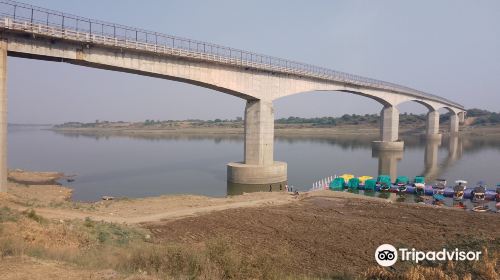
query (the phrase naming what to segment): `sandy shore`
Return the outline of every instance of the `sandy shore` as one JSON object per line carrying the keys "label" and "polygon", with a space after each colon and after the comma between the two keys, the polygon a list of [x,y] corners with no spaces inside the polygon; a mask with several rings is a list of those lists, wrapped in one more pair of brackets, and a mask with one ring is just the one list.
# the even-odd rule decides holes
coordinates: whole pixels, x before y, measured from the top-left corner
{"label": "sandy shore", "polygon": [[132,224],[146,222],[159,221],[165,219],[176,219],[216,211],[246,207],[256,207],[281,205],[298,199],[294,196],[284,192],[261,193],[250,193],[242,195],[223,198],[214,198],[205,196],[189,195],[169,195],[154,197],[131,199],[117,199],[108,201],[88,202],[71,202],[72,189],[54,184],[57,179],[64,177],[64,174],[55,172],[31,172],[19,170],[9,171],[9,178],[12,182],[8,186],[7,194],[0,194],[0,200],[2,204],[21,211],[32,209],[45,217],[53,219],[84,219],[88,217],[94,220],[100,220],[108,222],[127,223]]}
{"label": "sandy shore", "polygon": [[[243,128],[211,127],[205,127],[193,128],[189,127],[186,128],[152,129],[116,128],[64,128],[50,129],[54,131],[68,134],[99,135],[147,136],[176,135],[183,136],[197,135],[218,136],[241,137],[244,132]],[[347,127],[319,128],[313,128],[307,127],[297,128],[293,127],[287,128],[275,128],[275,136],[302,136],[313,137],[336,136],[344,136],[367,135],[375,137],[380,134],[378,128],[368,127],[345,126]]]}
{"label": "sandy shore", "polygon": [[[393,202],[380,198],[363,196],[345,192],[318,191],[301,193],[297,196],[287,192],[265,192],[245,193],[241,195],[218,198],[196,195],[167,195],[143,198],[120,198],[107,201],[87,202],[71,202],[72,189],[54,183],[57,179],[64,178],[64,174],[56,172],[32,172],[20,170],[13,170],[9,172],[9,182],[7,193],[0,193],[0,200],[2,204],[21,211],[28,209],[34,209],[38,213],[50,219],[82,219],[89,218],[100,221],[135,224],[165,220],[173,220],[201,215],[213,212],[241,208],[252,208],[267,207],[298,203],[304,200],[318,197],[348,200],[359,200],[382,204],[392,204]],[[407,208],[436,208],[432,206],[415,204],[404,204]],[[444,207],[445,211],[456,211],[459,209]]]}

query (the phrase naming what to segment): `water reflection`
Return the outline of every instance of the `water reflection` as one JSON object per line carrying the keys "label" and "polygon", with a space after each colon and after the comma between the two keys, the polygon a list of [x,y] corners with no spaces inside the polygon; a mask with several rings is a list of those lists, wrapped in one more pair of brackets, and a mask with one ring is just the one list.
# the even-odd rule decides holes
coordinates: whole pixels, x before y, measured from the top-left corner
{"label": "water reflection", "polygon": [[438,163],[438,149],[441,144],[441,140],[431,140],[427,141],[425,148],[425,168],[422,174],[429,181],[433,181],[443,174],[446,169],[450,167],[461,158],[463,149],[461,137],[454,136],[447,138],[447,155],[445,159],[440,163]]}
{"label": "water reflection", "polygon": [[[437,139],[422,141],[424,145],[424,154],[423,171],[419,175],[424,176],[428,182],[431,182],[438,178],[448,168],[461,158],[462,154],[462,139],[456,136],[454,137],[450,137],[446,139],[447,149],[447,155],[443,161],[439,163],[439,149],[442,143],[442,139]],[[392,181],[394,182],[398,175],[398,163],[404,158],[404,151],[379,151],[374,149],[372,152],[372,157],[378,158],[378,174],[383,174],[390,175]]]}
{"label": "water reflection", "polygon": [[378,174],[390,175],[391,181],[395,181],[398,175],[398,162],[403,159],[403,151],[381,151],[374,149],[372,151],[372,157],[378,157]]}
{"label": "water reflection", "polygon": [[[185,133],[155,134],[134,134],[78,132],[57,132],[33,129],[9,129],[9,167],[36,170],[53,170],[78,175],[71,185],[74,189],[74,198],[78,200],[96,200],[102,195],[138,197],[166,194],[187,193],[220,196],[258,190],[269,191],[269,186],[262,186],[259,190],[252,186],[226,185],[226,164],[231,161],[241,160],[243,156],[243,138],[241,134],[189,134]],[[491,138],[443,138],[443,142],[425,141],[418,137],[404,137],[405,152],[372,152],[371,144],[372,138],[361,136],[313,136],[283,136],[277,131],[275,146],[275,158],[288,163],[288,182],[299,190],[308,190],[314,181],[336,174],[349,173],[374,176],[381,173],[390,175],[393,181],[399,175],[405,175],[411,178],[418,175],[426,175],[428,183],[437,177],[447,177],[450,183],[457,179],[465,179],[472,183],[483,179],[493,185],[499,181],[497,169],[500,152],[500,140]],[[387,193],[381,195],[396,199]],[[280,189],[272,186],[273,192]]]}
{"label": "water reflection", "polygon": [[99,140],[105,140],[107,141],[118,138],[126,138],[156,142],[168,140],[185,141],[214,140],[212,141],[216,144],[227,142],[243,142],[243,135],[236,133],[211,133],[209,132],[205,134],[195,133],[184,133],[186,132],[179,133],[174,130],[170,133],[145,132],[125,132],[115,131],[103,132],[81,131],[60,131],[54,130],[53,133],[69,138],[75,138],[73,139],[84,138]]}
{"label": "water reflection", "polygon": [[429,139],[426,143],[424,151],[424,162],[425,166],[424,171],[422,175],[425,177],[428,182],[432,182],[437,178],[440,173],[440,167],[441,167],[438,163],[438,149],[441,144],[441,139]]}
{"label": "water reflection", "polygon": [[[173,140],[180,141],[190,141],[211,140],[216,144],[227,142],[234,142],[238,143],[243,141],[243,136],[240,134],[210,134],[182,133],[162,134],[158,133],[138,134],[131,133],[123,134],[119,132],[99,133],[88,131],[54,131],[54,133],[67,137],[77,139],[81,137],[93,139],[98,141],[103,140],[109,141],[117,137],[123,137],[140,140],[155,141]],[[431,140],[423,141],[418,139],[418,137],[404,138],[406,147],[419,147],[424,146],[424,168],[420,175],[425,176],[429,182],[434,180],[449,166],[450,166],[462,156],[462,138],[457,136],[446,138],[448,155],[442,163],[438,163],[439,148],[443,140]],[[312,138],[308,136],[276,136],[276,142],[291,144],[299,143],[326,144],[330,146],[337,146],[345,150],[367,149],[373,139],[369,137],[334,137],[328,136]],[[385,174],[389,175],[394,182],[398,175],[398,163],[404,158],[404,151],[380,151],[372,149],[372,157],[378,159],[378,163],[377,174]],[[250,191],[263,190],[267,191],[269,186],[233,185],[227,184],[228,194],[242,193],[246,188]],[[492,145],[498,147],[497,141],[480,141],[479,147]]]}

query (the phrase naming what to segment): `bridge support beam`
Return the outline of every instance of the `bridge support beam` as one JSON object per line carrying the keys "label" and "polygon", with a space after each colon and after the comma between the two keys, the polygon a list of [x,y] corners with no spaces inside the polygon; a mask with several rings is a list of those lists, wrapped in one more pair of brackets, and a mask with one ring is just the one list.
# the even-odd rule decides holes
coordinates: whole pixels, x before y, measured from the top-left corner
{"label": "bridge support beam", "polygon": [[381,141],[375,141],[372,143],[374,149],[385,150],[403,150],[404,146],[404,141],[398,141],[399,117],[399,111],[396,107],[392,106],[387,106],[382,109],[381,113],[380,124],[380,135]]}
{"label": "bridge support beam", "polygon": [[459,130],[459,116],[456,114],[452,113],[450,116],[450,135],[454,135],[458,134]]}
{"label": "bridge support beam", "polygon": [[245,110],[245,122],[244,161],[229,163],[227,170],[227,176],[228,182],[247,185],[252,184],[266,185],[269,184],[286,182],[287,178],[287,163],[274,161],[273,155],[274,137],[274,110],[271,102],[259,100],[248,100]]}
{"label": "bridge support beam", "polygon": [[7,189],[7,131],[8,126],[7,115],[7,41],[0,41],[0,192],[5,192]]}
{"label": "bridge support beam", "polygon": [[274,135],[274,111],[272,103],[258,100],[253,101],[247,101],[245,112],[245,125],[244,160],[245,164],[260,165],[271,165],[274,161],[273,157]]}
{"label": "bridge support beam", "polygon": [[463,124],[465,123],[466,115],[466,111],[463,111],[458,113],[459,120],[459,124]]}
{"label": "bridge support beam", "polygon": [[441,140],[442,136],[439,133],[439,112],[437,111],[431,111],[427,114],[426,127],[426,131],[425,138],[429,140]]}

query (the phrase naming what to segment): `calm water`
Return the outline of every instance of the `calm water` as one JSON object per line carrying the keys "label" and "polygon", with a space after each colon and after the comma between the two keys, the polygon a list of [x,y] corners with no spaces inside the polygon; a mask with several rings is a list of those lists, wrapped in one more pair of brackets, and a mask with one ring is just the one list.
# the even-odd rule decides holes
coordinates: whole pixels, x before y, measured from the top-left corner
{"label": "calm water", "polygon": [[[77,174],[76,181],[64,184],[74,187],[74,200],[98,200],[103,194],[118,197],[141,197],[164,194],[188,193],[215,196],[225,196],[228,191],[226,180],[226,163],[241,160],[243,156],[243,141],[242,137],[177,136],[151,137],[101,136],[77,134],[72,133],[66,134],[43,130],[38,127],[9,127],[9,168],[45,171],[61,171],[67,174]],[[483,180],[493,186],[500,181],[499,163],[500,159],[500,140],[496,141],[477,140],[457,138],[445,139],[441,142],[426,142],[415,139],[405,139],[405,152],[374,154],[371,148],[371,140],[359,137],[351,139],[276,138],[275,147],[275,159],[287,162],[289,183],[302,190],[309,189],[314,181],[332,175],[346,173],[375,176],[379,173],[386,173],[392,176],[403,175],[412,177],[423,174],[430,180],[440,177],[447,178],[449,182],[459,179],[465,179],[472,183]]]}

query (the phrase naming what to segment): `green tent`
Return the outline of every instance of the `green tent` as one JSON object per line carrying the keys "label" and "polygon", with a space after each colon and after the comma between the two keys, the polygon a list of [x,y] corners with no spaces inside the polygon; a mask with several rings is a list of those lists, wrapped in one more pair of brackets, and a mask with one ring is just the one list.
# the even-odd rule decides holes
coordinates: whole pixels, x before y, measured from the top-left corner
{"label": "green tent", "polygon": [[359,187],[360,182],[359,178],[351,178],[348,182],[348,188],[351,189],[358,189]]}
{"label": "green tent", "polygon": [[376,184],[377,180],[373,179],[367,179],[369,180],[365,180],[365,182],[364,189],[370,191],[375,191],[376,189]]}
{"label": "green tent", "polygon": [[345,183],[344,178],[338,177],[337,177],[329,184],[329,188],[330,190],[339,191],[343,191]]}
{"label": "green tent", "polygon": [[423,176],[416,176],[414,180],[414,183],[420,183],[425,184],[425,177]]}
{"label": "green tent", "polygon": [[398,176],[396,180],[396,184],[401,184],[405,185],[409,183],[409,178],[406,176]]}
{"label": "green tent", "polygon": [[377,179],[377,182],[381,184],[386,184],[390,186],[391,184],[391,179],[389,175],[379,175]]}

